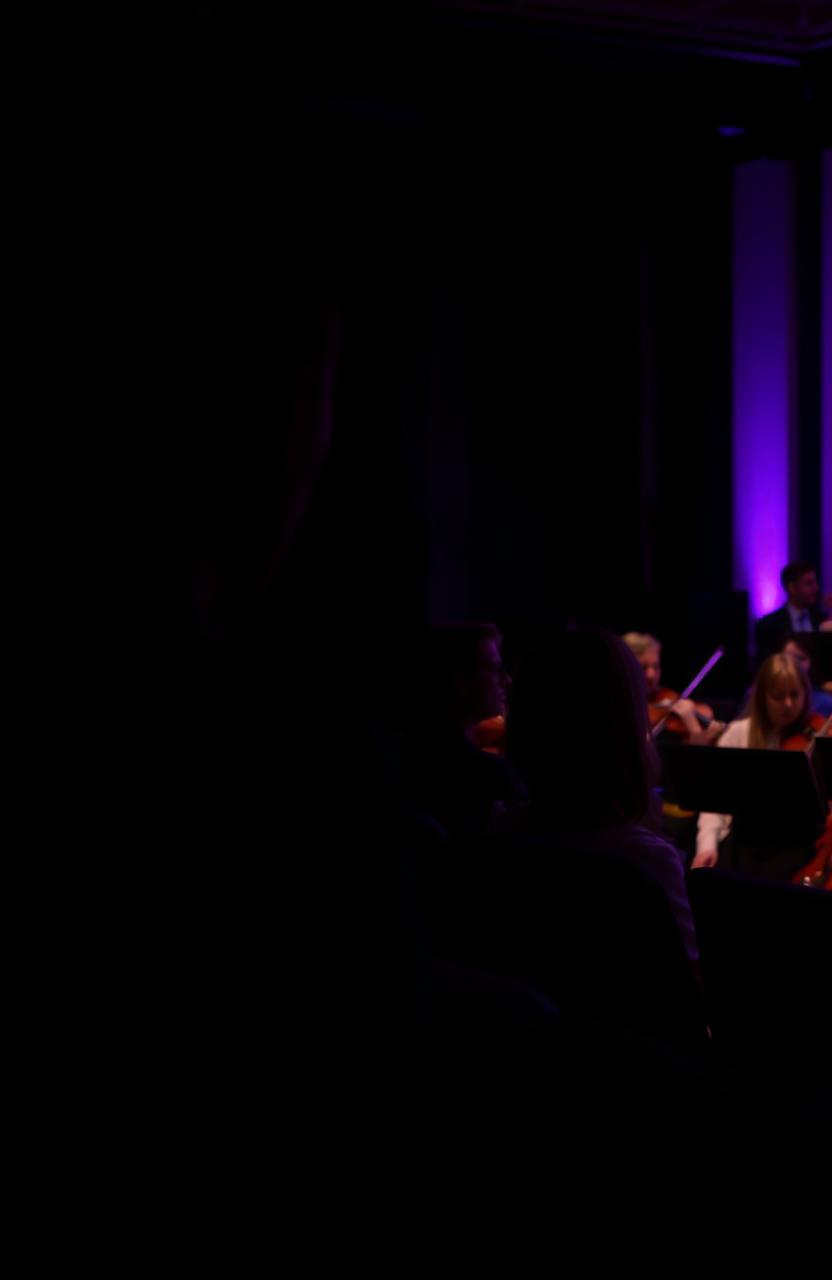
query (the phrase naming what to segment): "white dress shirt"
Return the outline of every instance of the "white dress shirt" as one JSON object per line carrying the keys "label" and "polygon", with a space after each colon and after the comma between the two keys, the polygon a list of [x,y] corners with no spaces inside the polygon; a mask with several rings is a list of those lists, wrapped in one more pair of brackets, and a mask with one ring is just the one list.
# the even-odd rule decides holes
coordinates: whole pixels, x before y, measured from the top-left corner
{"label": "white dress shirt", "polygon": [[796,633],[813,631],[812,621],[808,611],[799,609],[787,602],[787,607],[792,623],[792,630]]}

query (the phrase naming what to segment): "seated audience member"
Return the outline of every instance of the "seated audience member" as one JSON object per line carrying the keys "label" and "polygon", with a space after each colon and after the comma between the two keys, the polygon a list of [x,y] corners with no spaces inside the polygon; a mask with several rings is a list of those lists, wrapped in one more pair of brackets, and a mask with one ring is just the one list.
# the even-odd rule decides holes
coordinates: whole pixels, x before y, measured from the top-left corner
{"label": "seated audience member", "polygon": [[759,662],[780,650],[789,634],[818,631],[827,616],[818,606],[820,590],[814,565],[806,561],[799,560],[788,563],[781,572],[781,583],[787,595],[787,601],[782,607],[758,619],[755,628],[756,649]]}
{"label": "seated audience member", "polygon": [[725,726],[713,716],[710,708],[687,699],[680,699],[675,691],[661,686],[661,642],[648,633],[629,632],[621,637],[636,657],[644,673],[647,690],[648,714],[651,726],[655,726],[667,715],[667,727],[669,731],[677,733],[682,741],[694,744],[709,744],[714,742]]}
{"label": "seated audience member", "polygon": [[[647,825],[659,765],[649,736],[642,669],[625,642],[606,630],[588,628],[565,632],[550,639],[526,659],[515,679],[507,727],[507,755],[520,771],[529,789],[529,802],[504,819],[505,831],[514,834],[545,835],[587,859],[603,855],[631,863],[659,886],[670,907],[689,961],[695,970],[699,958],[680,852]],[[555,722],[563,726],[563,733],[552,734]]]}
{"label": "seated audience member", "polygon": [[[777,654],[766,659],[759,670],[751,692],[747,716],[732,722],[721,737],[717,747],[771,749],[781,749],[788,740],[819,727],[823,718],[810,712],[811,693],[806,671],[789,656]],[[699,817],[695,857],[691,868],[715,866],[718,860],[720,847],[731,829],[730,815],[703,812]],[[758,870],[753,863],[739,868],[753,874]],[[776,869],[773,863],[769,873],[776,879]]]}
{"label": "seated audience member", "polygon": [[505,760],[481,750],[474,742],[475,727],[485,720],[505,714],[509,678],[502,664],[500,634],[493,624],[473,623],[435,626],[429,632],[414,689],[414,703],[402,750],[403,787],[408,800],[417,808],[436,818],[452,836],[475,836],[488,830],[495,812],[523,798],[526,792],[515,770]]}

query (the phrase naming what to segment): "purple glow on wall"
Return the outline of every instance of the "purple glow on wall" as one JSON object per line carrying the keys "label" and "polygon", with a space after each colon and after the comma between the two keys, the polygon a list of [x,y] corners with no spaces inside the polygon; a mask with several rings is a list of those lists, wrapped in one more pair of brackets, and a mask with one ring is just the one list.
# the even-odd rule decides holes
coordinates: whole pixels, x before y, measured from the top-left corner
{"label": "purple glow on wall", "polygon": [[748,591],[750,614],[755,618],[779,606],[782,596],[778,574],[789,558],[790,441],[795,401],[793,227],[793,178],[791,165],[761,160],[739,166],[734,174],[733,247],[733,463],[734,587]]}
{"label": "purple glow on wall", "polygon": [[821,450],[821,578],[825,592],[832,592],[832,151],[826,151],[823,156],[822,240],[822,286],[821,409],[822,445]]}

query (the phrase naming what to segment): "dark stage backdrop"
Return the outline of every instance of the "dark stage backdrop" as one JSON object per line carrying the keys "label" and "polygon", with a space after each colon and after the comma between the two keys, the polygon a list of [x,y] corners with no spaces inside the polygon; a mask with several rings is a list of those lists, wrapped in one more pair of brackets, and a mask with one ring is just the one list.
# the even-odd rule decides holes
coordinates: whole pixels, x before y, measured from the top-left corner
{"label": "dark stage backdrop", "polygon": [[[342,297],[344,324],[332,450],[294,556],[295,603],[312,614],[394,634],[421,621],[464,616],[494,618],[521,634],[538,622],[579,617],[625,628],[655,627],[686,664],[700,645],[689,633],[700,599],[731,628],[737,607],[731,600],[730,295],[730,143],[717,132],[730,105],[769,102],[774,115],[795,86],[787,71],[658,60],[644,51],[565,50],[554,40],[496,32],[429,29],[413,5],[394,23],[374,9],[364,26],[343,16],[330,29],[300,22],[290,39],[262,5],[246,26],[222,7],[199,28],[227,92],[238,82],[253,99],[250,148],[269,179],[278,260],[314,261],[318,247]],[[189,29],[180,40],[185,100],[190,61],[207,58]],[[664,628],[654,604],[664,598],[677,604]],[[267,267],[279,291],[280,263]],[[279,234],[288,209],[293,233]]]}

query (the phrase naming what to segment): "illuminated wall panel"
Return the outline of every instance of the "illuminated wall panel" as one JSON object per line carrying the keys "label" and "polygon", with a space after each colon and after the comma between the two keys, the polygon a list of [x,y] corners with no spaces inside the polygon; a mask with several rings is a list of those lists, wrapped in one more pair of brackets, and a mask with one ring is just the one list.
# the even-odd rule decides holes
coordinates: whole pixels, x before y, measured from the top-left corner
{"label": "illuminated wall panel", "polygon": [[752,618],[777,608],[782,598],[778,574],[789,558],[790,461],[796,398],[796,353],[794,347],[794,180],[790,164],[760,160],[737,167],[734,180],[733,240],[733,475],[734,587],[749,591],[749,607]]}
{"label": "illuminated wall panel", "polygon": [[826,151],[823,157],[823,183],[821,227],[822,282],[821,307],[821,566],[821,578],[825,592],[832,592],[832,151]]}

